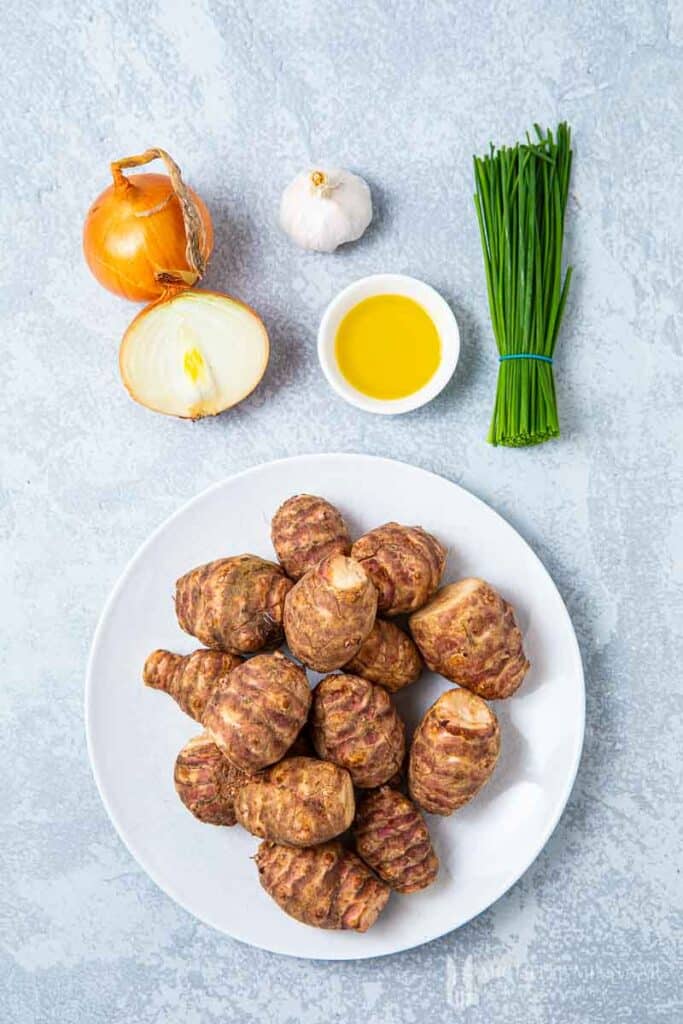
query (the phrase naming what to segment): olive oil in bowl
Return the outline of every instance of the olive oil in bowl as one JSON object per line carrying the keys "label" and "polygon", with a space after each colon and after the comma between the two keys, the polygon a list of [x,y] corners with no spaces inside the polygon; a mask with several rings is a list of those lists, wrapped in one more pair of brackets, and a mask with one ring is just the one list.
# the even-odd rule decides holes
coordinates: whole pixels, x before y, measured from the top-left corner
{"label": "olive oil in bowl", "polygon": [[318,330],[317,351],[322,371],[331,388],[345,401],[365,412],[392,416],[411,412],[426,404],[442,391],[456,370],[460,348],[458,324],[450,306],[434,288],[419,279],[399,274],[376,274],[359,279],[348,285],[330,301],[322,316]]}
{"label": "olive oil in bowl", "polygon": [[405,398],[421,390],[432,378],[440,366],[442,355],[441,339],[434,322],[421,304],[403,294],[377,294],[363,299],[349,310],[339,324],[335,339],[335,358],[341,374],[351,387],[370,398],[387,401]]}

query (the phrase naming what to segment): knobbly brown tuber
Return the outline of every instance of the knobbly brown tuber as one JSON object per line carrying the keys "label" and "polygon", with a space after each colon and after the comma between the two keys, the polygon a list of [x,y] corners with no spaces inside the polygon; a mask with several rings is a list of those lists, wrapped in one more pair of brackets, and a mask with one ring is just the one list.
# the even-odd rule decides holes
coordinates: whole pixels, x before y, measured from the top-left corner
{"label": "knobbly brown tuber", "polygon": [[293,580],[297,580],[324,558],[334,554],[348,555],[351,547],[350,536],[346,525],[339,511],[323,498],[305,494],[300,494],[290,498],[282,504],[273,517],[271,532],[272,541],[279,560],[287,575]]}
{"label": "knobbly brown tuber", "polygon": [[442,694],[426,713],[415,732],[410,752],[408,776],[410,796],[420,807],[429,812],[446,816],[470,800],[488,780],[495,766],[500,751],[500,733],[497,718],[485,701],[465,689],[451,689]]}
{"label": "knobbly brown tuber", "polygon": [[178,755],[175,763],[174,780],[177,793],[188,810],[202,822],[218,825],[233,826],[236,822],[234,805],[237,792],[242,785],[250,780],[252,776],[237,769],[228,762],[206,731],[187,742]]}
{"label": "knobbly brown tuber", "polygon": [[295,848],[264,841],[260,845],[255,859],[261,885],[285,912],[304,924],[326,929],[352,929],[363,933],[374,924],[389,898],[390,888],[378,879],[354,853],[344,849],[337,840],[309,848]]}
{"label": "knobbly brown tuber", "polygon": [[245,554],[239,556],[220,559],[194,569],[177,581],[175,600],[177,617],[181,628],[208,647],[241,655],[278,647],[283,639],[282,618],[285,597],[292,585],[280,566],[254,555]]}
{"label": "knobbly brown tuber", "polygon": [[377,593],[365,571],[354,559],[340,555],[333,555],[324,559],[302,577],[288,594],[285,602],[284,625],[288,645],[293,654],[307,666],[319,672],[326,672],[342,666],[355,656],[372,629],[376,613]]}
{"label": "knobbly brown tuber", "polygon": [[411,613],[423,606],[438,587],[444,570],[447,554],[446,550],[437,539],[418,526],[406,526],[391,522],[372,530],[353,543],[351,554],[363,565],[378,591],[378,610],[380,614],[391,616],[403,613]]}
{"label": "knobbly brown tuber", "polygon": [[311,694],[305,672],[280,652],[256,656],[244,662],[223,679],[208,702],[203,719],[205,729],[227,758],[235,767],[248,772],[257,771],[279,760],[293,743],[306,720],[311,702]]}
{"label": "knobbly brown tuber", "polygon": [[349,773],[336,765],[307,757],[289,757],[265,771],[260,779],[241,788],[235,800],[235,813],[238,821],[252,834],[277,843],[299,847],[310,846],[329,841],[348,829],[354,817],[355,805],[353,786]]}
{"label": "knobbly brown tuber", "polygon": [[393,889],[402,893],[413,893],[430,885],[437,877],[439,862],[433,848],[427,826],[421,813],[412,801],[394,789],[383,787],[363,798],[359,806],[353,828],[353,833],[358,855]]}
{"label": "knobbly brown tuber", "polygon": [[524,653],[521,633],[517,625],[512,607],[487,583],[480,579],[468,578],[444,587],[426,606],[410,618],[410,630],[429,668],[486,699],[508,698],[518,689],[529,667]]}
{"label": "knobbly brown tuber", "polygon": [[344,668],[349,672],[381,685],[391,692],[395,692],[416,681],[420,676],[422,669],[422,661],[416,646],[408,635],[393,623],[377,619],[369,635],[356,655]]}
{"label": "knobbly brown tuber", "polygon": [[183,656],[164,650],[157,650],[151,653],[146,660],[143,670],[143,680],[146,686],[164,691],[172,697],[186,714],[200,722],[208,700],[222,677],[242,663],[242,659],[229,653],[204,649],[200,649],[189,655]]}
{"label": "knobbly brown tuber", "polygon": [[355,785],[361,788],[372,788],[386,783],[401,767],[405,752],[405,727],[385,690],[357,676],[345,674],[327,676],[314,690],[311,729],[313,742],[319,756],[347,769]]}

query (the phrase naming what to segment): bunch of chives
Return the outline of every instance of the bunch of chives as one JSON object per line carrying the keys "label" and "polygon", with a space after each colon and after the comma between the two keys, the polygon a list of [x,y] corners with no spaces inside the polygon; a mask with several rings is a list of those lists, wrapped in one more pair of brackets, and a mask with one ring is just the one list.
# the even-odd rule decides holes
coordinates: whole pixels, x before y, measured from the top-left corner
{"label": "bunch of chives", "polygon": [[536,141],[527,136],[525,142],[512,147],[494,148],[484,158],[474,157],[476,192],[474,199],[481,234],[491,319],[500,359],[496,398],[488,439],[494,445],[520,446],[537,444],[560,435],[552,361],[571,279],[571,267],[562,281],[562,245],[572,157],[570,128],[561,122],[554,137],[549,129],[545,135],[536,124]]}

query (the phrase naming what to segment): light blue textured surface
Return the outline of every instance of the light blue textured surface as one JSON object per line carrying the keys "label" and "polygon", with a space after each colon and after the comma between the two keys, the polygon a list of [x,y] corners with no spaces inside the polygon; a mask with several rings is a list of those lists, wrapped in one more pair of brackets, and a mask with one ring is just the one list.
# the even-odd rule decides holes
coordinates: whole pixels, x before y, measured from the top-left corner
{"label": "light blue textured surface", "polygon": [[[681,354],[683,7],[679,0],[463,2],[193,2],[99,3],[27,0],[2,12],[2,293],[0,563],[3,569],[1,675],[3,766],[0,848],[0,1019],[15,1024],[260,1022],[445,1021],[556,1024],[680,1021],[680,671],[683,565]],[[284,959],[239,945],[201,926],[162,895],[131,860],[106,818],[88,768],[82,720],[82,681],[88,646],[101,605],[123,566],[152,528],[194,493],[235,470],[287,454],[329,449],[392,455],[447,475],[490,502],[529,539],[556,579],[577,626],[587,673],[588,713],[585,754],[570,805],[545,852],[509,895],[461,931],[408,954],[361,964],[316,964]],[[252,398],[228,415],[195,425],[157,417],[130,402],[117,380],[117,342],[136,308],[98,288],[80,259],[80,226],[89,202],[106,183],[108,160],[152,145],[167,147],[213,210],[217,244],[206,285],[236,293],[260,310],[271,332],[274,353],[266,379]],[[577,270],[555,363],[563,440],[528,450],[495,450],[484,443],[497,372],[472,200],[471,153],[564,117],[574,126],[576,159],[569,213],[568,252]],[[461,324],[463,349],[456,379],[434,404],[402,419],[372,418],[341,403],[324,385],[314,354],[315,327],[328,298],[354,278],[377,271],[408,272],[428,280],[450,300]],[[348,165],[370,180],[376,205],[376,220],[362,242],[331,257],[299,252],[277,231],[276,208],[283,185],[313,158]]]}

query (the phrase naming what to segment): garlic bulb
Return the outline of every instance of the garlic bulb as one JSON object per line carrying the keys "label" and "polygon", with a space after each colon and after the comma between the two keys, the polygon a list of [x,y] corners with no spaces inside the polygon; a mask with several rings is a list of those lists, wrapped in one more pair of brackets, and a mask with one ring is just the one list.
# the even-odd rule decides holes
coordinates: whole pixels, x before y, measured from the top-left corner
{"label": "garlic bulb", "polygon": [[284,190],[280,206],[280,226],[301,248],[323,252],[332,252],[340,245],[360,238],[372,220],[372,204],[369,186],[362,178],[344,169],[333,168],[325,169],[317,168],[299,174]]}

